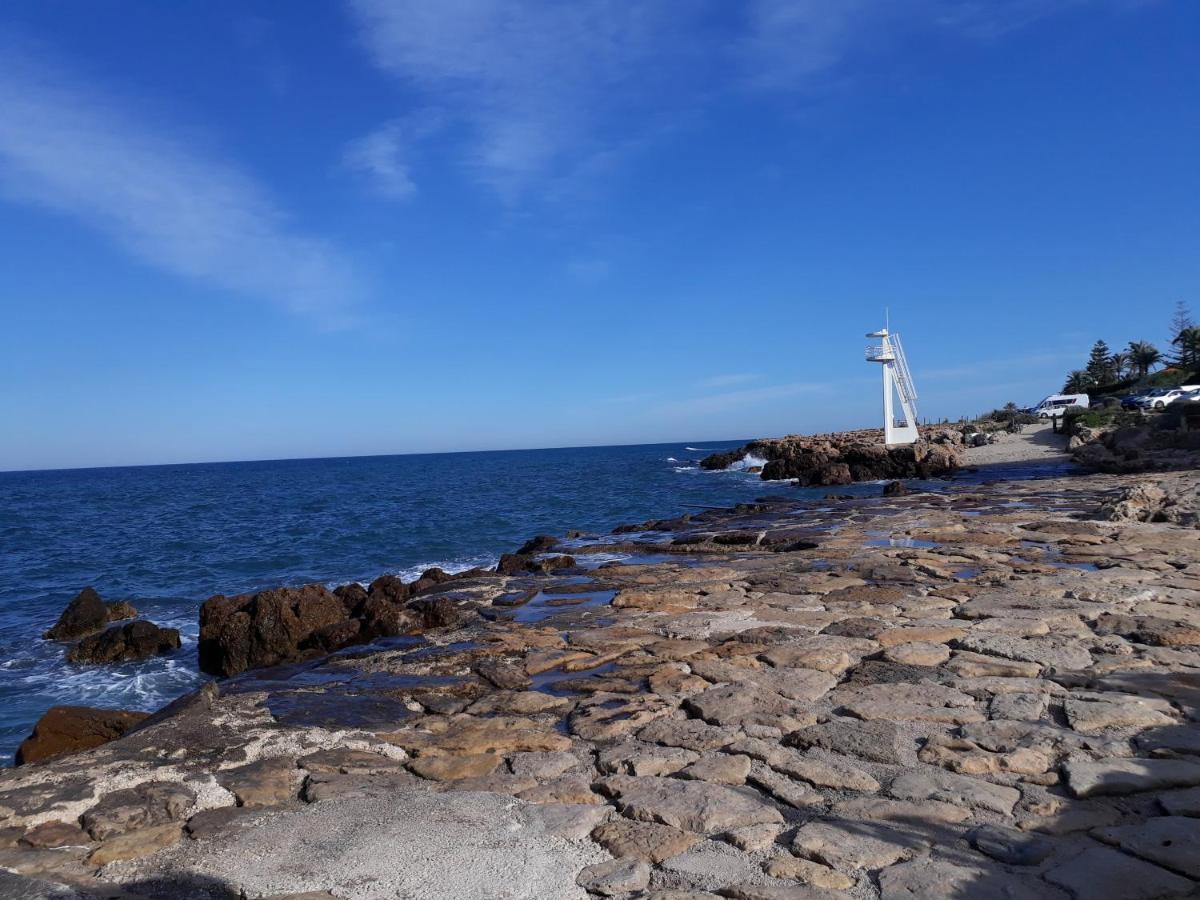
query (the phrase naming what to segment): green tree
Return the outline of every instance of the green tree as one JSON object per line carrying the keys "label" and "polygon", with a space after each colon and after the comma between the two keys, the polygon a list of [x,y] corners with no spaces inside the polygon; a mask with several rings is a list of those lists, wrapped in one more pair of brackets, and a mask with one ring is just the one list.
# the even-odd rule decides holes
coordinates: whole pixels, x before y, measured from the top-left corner
{"label": "green tree", "polygon": [[1163,357],[1160,351],[1150,343],[1146,341],[1132,341],[1128,346],[1128,355],[1139,378],[1145,378],[1151,369],[1161,361]]}
{"label": "green tree", "polygon": [[1108,384],[1116,380],[1114,375],[1110,349],[1103,340],[1099,340],[1093,345],[1086,368],[1086,372],[1094,385],[1103,385]]}
{"label": "green tree", "polygon": [[1192,318],[1190,309],[1187,304],[1181,300],[1176,303],[1170,327],[1170,334],[1173,342],[1183,331],[1196,325]]}
{"label": "green tree", "polygon": [[1063,393],[1072,394],[1077,394],[1086,393],[1094,384],[1092,377],[1086,370],[1073,370],[1068,376],[1063,388]]}
{"label": "green tree", "polygon": [[1117,351],[1112,354],[1110,360],[1117,380],[1122,380],[1130,375],[1134,369],[1132,363],[1129,353],[1124,351]]}
{"label": "green tree", "polygon": [[1200,366],[1200,327],[1192,325],[1181,330],[1171,342],[1177,348],[1176,361],[1179,365],[1193,369]]}

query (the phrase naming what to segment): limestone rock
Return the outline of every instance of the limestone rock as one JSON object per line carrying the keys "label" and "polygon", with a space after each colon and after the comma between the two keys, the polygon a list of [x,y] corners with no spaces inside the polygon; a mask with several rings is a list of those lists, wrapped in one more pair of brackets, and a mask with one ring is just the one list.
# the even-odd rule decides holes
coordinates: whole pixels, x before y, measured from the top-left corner
{"label": "limestone rock", "polygon": [[928,666],[936,666],[947,661],[950,656],[950,650],[946,645],[939,643],[925,642],[898,643],[888,648],[884,654],[885,659],[894,662],[907,665]]}
{"label": "limestone rock", "polygon": [[146,857],[178,842],[182,834],[182,827],[177,823],[166,823],[120,834],[105,841],[87,858],[90,863],[97,866],[103,866],[109,863]]}
{"label": "limestone rock", "polygon": [[1048,881],[1064,888],[1077,900],[1154,900],[1191,895],[1193,887],[1192,882],[1157,866],[1108,848],[1092,847],[1046,872],[1044,876]]}
{"label": "limestone rock", "polygon": [[897,777],[888,788],[888,793],[895,798],[905,800],[936,800],[946,803],[982,808],[1008,816],[1012,815],[1013,809],[1020,797],[1020,792],[1013,788],[995,784],[967,776],[930,770],[907,772]]}
{"label": "limestone rock", "polygon": [[781,832],[781,825],[764,825],[744,826],[725,833],[721,837],[733,846],[743,851],[752,852],[767,849],[774,845],[776,839]]}
{"label": "limestone rock", "polygon": [[684,706],[710,724],[730,726],[753,724],[773,725],[791,731],[815,722],[815,716],[773,691],[742,684],[728,684],[714,687],[700,694],[684,699]]}
{"label": "limestone rock", "polygon": [[1066,900],[1061,892],[1036,879],[1007,872],[998,867],[981,865],[960,865],[943,859],[923,858],[891,866],[879,874],[880,900],[956,900],[968,897],[974,900],[1007,900],[1018,897],[1029,900]]}
{"label": "limestone rock", "polygon": [[606,896],[625,894],[642,890],[648,885],[650,876],[649,868],[644,861],[633,858],[621,858],[589,866],[581,871],[576,882],[591,893]]}
{"label": "limestone rock", "polygon": [[1071,761],[1062,766],[1067,786],[1073,796],[1082,798],[1105,795],[1118,795],[1170,788],[1200,786],[1200,763],[1174,759],[1122,759],[1118,758],[1095,761]]}
{"label": "limestone rock", "polygon": [[1064,710],[1073,729],[1084,734],[1096,734],[1110,728],[1155,728],[1174,725],[1176,720],[1162,710],[1170,710],[1170,705],[1162,701],[1156,701],[1131,695],[1109,694],[1095,694],[1082,696],[1069,696],[1064,703]]}
{"label": "limestone rock", "polygon": [[714,750],[729,744],[740,736],[741,732],[737,728],[710,725],[701,719],[691,719],[661,718],[639,730],[637,736],[641,741],[679,747],[698,752]]}
{"label": "limestone rock", "polygon": [[1092,665],[1092,656],[1086,649],[1070,639],[1052,636],[1025,639],[998,635],[977,635],[971,634],[959,641],[959,647],[986,655],[998,656],[1014,660],[1035,663],[1043,667],[1063,671],[1086,669]]}
{"label": "limestone rock", "polygon": [[638,821],[657,822],[695,833],[710,834],[746,825],[767,824],[783,821],[779,812],[752,792],[705,782],[623,776],[612,776],[603,782],[605,789],[615,795],[617,808],[625,815]]}
{"label": "limestone rock", "polygon": [[792,857],[778,857],[768,862],[764,869],[767,875],[781,879],[790,879],[818,887],[836,890],[846,890],[854,886],[855,880],[826,865],[807,859]]}
{"label": "limestone rock", "polygon": [[791,844],[792,851],[798,856],[821,863],[843,872],[882,868],[925,848],[924,842],[914,835],[903,835],[900,830],[884,826],[865,825],[860,823],[844,823],[815,822],[802,826],[796,833]]}
{"label": "limestone rock", "polygon": [[1141,824],[1106,828],[1099,835],[1104,840],[1116,843],[1125,851],[1192,878],[1200,879],[1200,819],[1182,816],[1153,818]]}
{"label": "limestone rock", "polygon": [[408,768],[421,777],[435,781],[449,781],[490,775],[503,762],[503,757],[492,753],[481,753],[456,756],[422,756],[410,762]]}
{"label": "limestone rock", "polygon": [[590,835],[593,839],[615,857],[632,857],[656,864],[686,851],[702,840],[702,836],[670,826],[649,822],[632,821],[627,819],[616,819],[599,825]]}
{"label": "limestone rock", "polygon": [[195,793],[181,784],[162,781],[143,782],[133,788],[114,791],[103,796],[99,802],[82,815],[82,825],[94,839],[103,841],[130,831],[161,825],[181,819],[195,800]]}
{"label": "limestone rock", "polygon": [[886,721],[863,721],[855,719],[838,719],[801,729],[788,735],[787,742],[801,748],[817,747],[836,753],[875,762],[890,764],[902,764],[904,753],[904,744],[911,744],[909,740],[902,740],[900,730],[894,723]]}
{"label": "limestone rock", "polygon": [[1051,841],[998,825],[983,825],[973,830],[968,836],[971,844],[977,850],[1002,863],[1018,866],[1033,866],[1042,862],[1054,852],[1055,846]]}
{"label": "limestone rock", "polygon": [[21,844],[35,848],[51,848],[86,845],[92,840],[77,824],[54,820],[50,820],[42,823],[24,832],[20,840]]}
{"label": "limestone rock", "polygon": [[705,781],[716,784],[735,785],[744,784],[751,767],[751,759],[747,756],[735,754],[708,753],[681,771],[679,777]]}

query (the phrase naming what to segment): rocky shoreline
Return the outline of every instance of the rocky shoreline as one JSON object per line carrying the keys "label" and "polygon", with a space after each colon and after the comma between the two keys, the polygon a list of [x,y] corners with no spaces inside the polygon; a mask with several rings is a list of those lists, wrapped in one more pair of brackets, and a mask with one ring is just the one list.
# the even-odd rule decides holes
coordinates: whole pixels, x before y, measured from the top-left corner
{"label": "rocky shoreline", "polygon": [[[1200,533],[1189,510],[1200,476],[1185,472],[1154,476],[1099,475],[947,486],[945,491],[873,498],[767,502],[643,524],[607,538],[536,539],[491,571],[341,592],[214,598],[207,637],[212,670],[230,675],[140,721],[101,724],[125,735],[80,753],[0,772],[0,897],[637,897],[673,898],[980,897],[1113,898],[1194,896],[1200,876]],[[622,565],[588,560],[617,546],[641,555]]]}
{"label": "rocky shoreline", "polygon": [[760,471],[763,480],[794,480],[799,486],[832,486],[864,481],[943,477],[953,474],[960,465],[960,452],[964,445],[963,432],[952,428],[922,428],[920,441],[910,445],[888,447],[883,445],[883,430],[866,430],[809,436],[793,435],[782,438],[760,439],[730,451],[715,453],[701,460],[700,466],[711,471],[754,460],[748,471]]}

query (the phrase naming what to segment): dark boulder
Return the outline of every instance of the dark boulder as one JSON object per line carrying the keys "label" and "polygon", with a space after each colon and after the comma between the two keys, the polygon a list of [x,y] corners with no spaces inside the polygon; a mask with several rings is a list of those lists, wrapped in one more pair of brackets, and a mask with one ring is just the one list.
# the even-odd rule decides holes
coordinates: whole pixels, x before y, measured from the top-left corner
{"label": "dark boulder", "polygon": [[547,552],[559,544],[558,538],[547,535],[538,535],[527,541],[517,552],[518,555],[527,555]]}
{"label": "dark boulder", "polygon": [[44,639],[65,641],[72,640],[101,631],[111,623],[135,618],[139,613],[131,604],[125,601],[104,602],[92,587],[85,587],[68,605],[55,625],[43,634]]}
{"label": "dark boulder", "polygon": [[437,567],[432,567],[421,574],[419,578],[410,585],[410,596],[414,596],[428,590],[451,581],[456,577]]}
{"label": "dark boulder", "polygon": [[930,478],[950,474],[957,468],[960,438],[945,430],[924,429],[921,440],[912,445],[893,447],[884,446],[882,431],[865,431],[809,436],[790,436],[785,438],[754,441],[736,450],[715,454],[701,461],[702,468],[723,469],[748,457],[765,460],[761,475],[764,480],[795,480],[802,486],[830,486],[868,480],[906,478]]}
{"label": "dark boulder", "polygon": [[342,600],[322,585],[311,584],[296,588],[279,588],[232,597],[217,595],[205,601],[200,611],[199,665],[202,671],[219,676],[229,676],[252,668],[275,665],[303,658],[318,632],[347,618]]}
{"label": "dark boulder", "polygon": [[68,605],[54,626],[44,633],[43,637],[50,640],[72,640],[103,629],[109,622],[109,611],[97,592],[90,586],[84,588]]}
{"label": "dark boulder", "polygon": [[357,583],[350,583],[337,587],[333,593],[340,599],[347,614],[354,615],[360,610],[368,598],[368,592],[363,586]]}
{"label": "dark boulder", "polygon": [[882,496],[889,497],[904,496],[911,493],[908,487],[901,481],[893,481],[884,485],[882,491]]}
{"label": "dark boulder", "polygon": [[148,621],[138,620],[127,624],[114,626],[99,634],[86,637],[67,652],[67,660],[74,663],[112,663],[145,658],[173,651],[181,646],[180,632],[176,629],[162,628]]}
{"label": "dark boulder", "polygon": [[506,554],[501,556],[496,568],[497,573],[510,576],[516,575],[528,572],[532,563],[532,556],[521,554]]}
{"label": "dark boulder", "polygon": [[418,633],[421,627],[421,618],[419,614],[406,609],[404,605],[386,599],[377,595],[369,598],[359,613],[363,638],[370,640],[382,637],[388,637]]}
{"label": "dark boulder", "polygon": [[148,717],[148,713],[72,706],[56,706],[50,708],[36,723],[30,736],[24,740],[18,749],[15,758],[15,765],[35,763],[96,747],[118,738]]}
{"label": "dark boulder", "polygon": [[410,597],[412,592],[409,586],[398,577],[390,574],[381,576],[371,582],[368,592],[371,597],[376,597],[396,603],[403,603]]}
{"label": "dark boulder", "polygon": [[363,622],[356,618],[349,618],[326,626],[316,631],[302,642],[300,650],[315,650],[326,654],[350,645],[360,642]]}
{"label": "dark boulder", "polygon": [[447,596],[438,596],[414,601],[409,604],[408,611],[417,614],[420,618],[420,624],[424,629],[445,628],[453,628],[462,625],[469,617],[468,612]]}
{"label": "dark boulder", "polygon": [[107,614],[107,621],[111,623],[136,618],[138,615],[138,611],[134,606],[126,601],[112,601],[105,603]]}

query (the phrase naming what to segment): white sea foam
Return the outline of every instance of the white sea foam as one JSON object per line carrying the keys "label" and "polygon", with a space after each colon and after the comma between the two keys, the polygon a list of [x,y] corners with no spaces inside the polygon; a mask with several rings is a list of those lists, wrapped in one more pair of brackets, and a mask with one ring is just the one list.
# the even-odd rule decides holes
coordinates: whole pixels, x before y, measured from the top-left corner
{"label": "white sea foam", "polygon": [[695,471],[699,467],[693,466],[676,466],[672,468],[676,472],[680,472]]}
{"label": "white sea foam", "polygon": [[697,452],[713,452],[714,448],[700,448],[687,446],[683,449],[690,451]]}
{"label": "white sea foam", "polygon": [[749,454],[742,458],[732,463],[727,468],[728,471],[742,471],[754,467],[761,467],[766,465],[767,460],[763,458]]}
{"label": "white sea foam", "polygon": [[680,461],[673,457],[668,457],[665,461],[672,462],[677,462]]}

